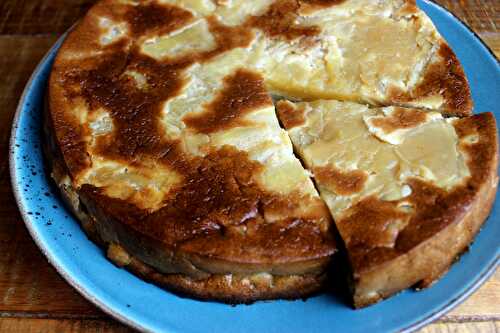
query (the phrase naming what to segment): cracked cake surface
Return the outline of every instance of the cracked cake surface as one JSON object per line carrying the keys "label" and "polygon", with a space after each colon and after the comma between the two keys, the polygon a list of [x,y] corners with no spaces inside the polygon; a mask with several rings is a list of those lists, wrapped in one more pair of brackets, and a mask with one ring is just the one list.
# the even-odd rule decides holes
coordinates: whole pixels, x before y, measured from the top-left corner
{"label": "cracked cake surface", "polygon": [[[53,176],[65,198],[91,237],[108,248],[108,256],[117,264],[173,290],[196,297],[233,302],[249,302],[261,299],[304,297],[320,290],[328,282],[326,272],[337,250],[337,228],[349,252],[351,241],[377,248],[395,246],[402,231],[411,226],[408,212],[394,210],[407,192],[430,187],[441,195],[476,178],[465,153],[460,150],[458,125],[462,121],[473,126],[478,118],[471,117],[472,102],[467,81],[457,58],[424,13],[410,0],[377,1],[373,0],[163,0],[147,1],[105,0],[99,1],[67,36],[56,58],[50,78],[45,126],[47,137],[46,150]],[[373,216],[374,227],[349,222],[347,235],[341,226],[346,216]],[[338,123],[346,123],[341,133],[364,151],[360,154],[341,146],[350,144],[333,136]],[[315,140],[299,131],[325,133],[329,137],[312,149],[301,140]],[[362,167],[342,166],[342,160],[355,153]],[[386,159],[397,161],[399,176],[383,168]],[[359,234],[372,227],[384,235],[358,239]],[[368,212],[372,204],[391,218],[382,218]],[[433,149],[425,154],[413,147],[420,145]],[[365,199],[378,192],[377,203]],[[438,139],[443,145],[431,145]]]}

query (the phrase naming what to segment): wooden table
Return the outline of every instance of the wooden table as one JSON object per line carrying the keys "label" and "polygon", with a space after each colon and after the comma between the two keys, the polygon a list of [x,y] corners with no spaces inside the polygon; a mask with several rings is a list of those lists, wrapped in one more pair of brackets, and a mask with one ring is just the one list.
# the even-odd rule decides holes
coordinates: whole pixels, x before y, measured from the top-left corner
{"label": "wooden table", "polygon": [[[130,330],[109,317],[87,301],[65,282],[48,263],[30,237],[22,221],[11,192],[8,167],[8,142],[11,123],[19,97],[28,78],[38,62],[58,37],[63,32],[84,13],[95,0],[0,0],[0,7],[0,254],[0,332],[126,332]],[[487,283],[463,304],[422,331],[427,332],[500,332],[500,269]],[[441,3],[470,25],[485,41],[498,57],[500,53],[500,0],[440,0]]]}

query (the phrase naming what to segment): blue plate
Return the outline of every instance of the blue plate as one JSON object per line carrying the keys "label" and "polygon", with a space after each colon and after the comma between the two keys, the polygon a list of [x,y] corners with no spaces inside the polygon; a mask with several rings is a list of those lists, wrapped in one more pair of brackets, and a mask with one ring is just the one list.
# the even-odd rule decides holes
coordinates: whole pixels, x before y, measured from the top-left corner
{"label": "blue plate", "polygon": [[[421,292],[407,291],[369,308],[354,311],[336,296],[324,295],[312,298],[306,301],[283,301],[261,302],[248,306],[243,305],[234,307],[217,303],[197,301],[176,296],[142,280],[110,263],[98,247],[88,240],[76,221],[65,208],[52,186],[44,169],[40,144],[41,136],[41,118],[47,81],[51,65],[61,41],[59,41],[41,62],[28,84],[20,102],[12,130],[10,163],[13,188],[21,213],[34,240],[63,277],[84,296],[110,315],[131,326],[146,331],[185,332],[244,332],[248,331],[277,332],[339,331],[346,332],[410,331],[418,328],[442,315],[461,302],[484,282],[498,266],[500,254],[500,202],[496,201],[491,216],[468,253],[467,252],[435,286]],[[494,56],[472,31],[449,13],[432,2],[419,1],[419,5],[430,16],[457,54],[464,67],[471,84],[476,112],[493,111],[500,120],[500,65]]]}

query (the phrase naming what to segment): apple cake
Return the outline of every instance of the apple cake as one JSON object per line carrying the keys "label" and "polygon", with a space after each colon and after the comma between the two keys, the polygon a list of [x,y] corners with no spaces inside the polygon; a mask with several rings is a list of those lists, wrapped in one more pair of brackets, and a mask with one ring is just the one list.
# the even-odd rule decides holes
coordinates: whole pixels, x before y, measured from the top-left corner
{"label": "apple cake", "polygon": [[191,297],[237,303],[266,299],[306,297],[323,289],[343,265],[336,257],[348,257],[356,306],[364,306],[417,283],[427,285],[439,277],[470,242],[487,215],[496,190],[497,139],[495,122],[491,114],[472,116],[472,101],[468,83],[459,61],[428,18],[412,0],[143,0],[100,0],[68,34],[55,59],[49,83],[45,121],[45,150],[53,179],[89,237],[106,249],[109,259],[146,279]]}

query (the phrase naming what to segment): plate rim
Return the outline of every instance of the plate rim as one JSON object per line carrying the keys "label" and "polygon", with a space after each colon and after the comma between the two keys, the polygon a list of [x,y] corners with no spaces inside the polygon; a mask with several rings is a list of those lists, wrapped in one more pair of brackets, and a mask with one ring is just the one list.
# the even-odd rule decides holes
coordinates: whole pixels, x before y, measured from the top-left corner
{"label": "plate rim", "polygon": [[[9,141],[9,167],[11,187],[15,198],[16,203],[24,223],[36,245],[61,277],[82,296],[101,310],[108,315],[126,325],[142,332],[150,332],[150,330],[136,322],[127,318],[118,311],[108,306],[75,280],[71,274],[67,273],[64,267],[58,264],[54,254],[45,247],[41,239],[29,218],[25,207],[21,201],[21,194],[15,182],[18,178],[15,159],[15,151],[16,134],[19,124],[20,117],[26,103],[26,99],[31,90],[34,81],[36,80],[45,64],[52,54],[61,46],[69,32],[76,26],[77,22],[59,37],[46,53],[36,66],[25,86],[18,103],[12,123]],[[63,209],[68,209],[65,205]]]}
{"label": "plate rim", "polygon": [[[135,321],[128,318],[118,311],[107,305],[85,287],[76,281],[71,274],[67,273],[64,267],[58,264],[54,254],[45,247],[41,239],[30,220],[26,211],[26,207],[22,203],[20,189],[15,185],[18,178],[15,159],[15,151],[16,134],[19,124],[19,120],[26,104],[26,99],[31,90],[33,83],[37,78],[48,59],[63,43],[67,35],[76,25],[78,21],[61,35],[45,54],[32,73],[24,88],[16,108],[15,114],[12,122],[11,131],[9,139],[9,167],[11,187],[18,208],[23,221],[31,236],[37,246],[47,259],[51,265],[55,268],[59,275],[81,295],[108,315],[116,319],[122,323],[139,331],[146,332],[151,332],[148,328]],[[400,329],[399,332],[413,332],[434,321],[462,303],[473,293],[483,285],[495,272],[500,260],[498,255],[491,263],[479,276],[476,276],[470,287],[454,298],[449,300],[446,304],[420,319]],[[490,54],[496,61],[500,65],[500,60],[492,50],[476,32],[464,21],[442,5],[433,0],[420,0],[434,6],[452,16],[451,17],[468,30]]]}

